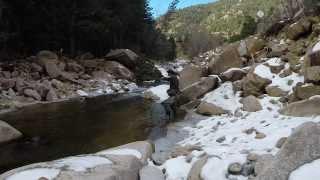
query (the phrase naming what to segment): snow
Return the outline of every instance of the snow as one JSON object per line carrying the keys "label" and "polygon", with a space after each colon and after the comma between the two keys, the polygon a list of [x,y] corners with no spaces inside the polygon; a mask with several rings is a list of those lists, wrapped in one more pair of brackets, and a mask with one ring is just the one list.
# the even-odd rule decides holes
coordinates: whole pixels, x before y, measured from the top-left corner
{"label": "snow", "polygon": [[138,157],[136,158],[140,159],[142,158],[142,154],[137,150],[133,149],[129,149],[123,148],[124,149],[120,149],[110,150],[102,151],[96,154],[107,155],[128,155]]}
{"label": "snow", "polygon": [[279,66],[283,64],[281,58],[272,58],[265,63],[269,64],[271,66]]}
{"label": "snow", "polygon": [[204,101],[208,103],[213,104],[223,109],[232,112],[230,113],[234,113],[237,109],[241,107],[240,103],[239,102],[240,98],[238,94],[235,94],[233,90],[233,86],[231,82],[227,82],[227,83],[222,84],[219,88],[205,95],[202,101]]}
{"label": "snow", "polygon": [[289,180],[314,180],[319,179],[320,175],[320,170],[319,172],[320,166],[320,159],[319,159],[304,165],[300,167],[291,173],[289,177]]}
{"label": "snow", "polygon": [[[288,92],[292,92],[294,87],[300,82],[304,82],[304,77],[296,73],[292,73],[292,75],[282,78],[277,75],[273,80],[272,78],[272,84],[269,86],[277,86],[281,89]],[[292,81],[291,84],[288,82]]]}
{"label": "snow", "polygon": [[271,71],[270,68],[263,64],[261,64],[257,66],[254,71],[255,74],[262,78],[271,80],[272,79],[273,79],[274,75]]}
{"label": "snow", "polygon": [[312,50],[313,52],[320,51],[320,42],[318,42],[313,48]]}
{"label": "snow", "polygon": [[162,102],[170,97],[168,95],[167,93],[167,90],[171,87],[168,85],[158,85],[160,86],[153,87],[147,90],[146,91],[146,92],[150,92],[154,95],[160,98],[159,102]]}
{"label": "snow", "polygon": [[162,168],[166,169],[166,180],[186,180],[189,172],[192,166],[191,164],[186,162],[186,158],[182,156],[179,156],[179,157],[171,159],[165,162]]}
{"label": "snow", "polygon": [[78,171],[78,172],[85,171],[90,168],[93,168],[97,166],[102,165],[113,164],[113,162],[104,157],[89,155],[85,156],[81,156],[71,157],[55,161],[53,163],[54,166],[59,168],[66,167],[71,170]]}
{"label": "snow", "polygon": [[13,175],[8,177],[7,180],[37,180],[41,178],[42,177],[49,179],[47,180],[52,180],[59,175],[60,171],[59,169],[49,168],[34,168],[36,169],[31,169],[19,172]]}
{"label": "snow", "polygon": [[[210,158],[202,170],[201,176],[205,180],[227,180],[225,175],[226,175],[228,165],[235,162],[244,163],[248,154],[250,153],[263,154],[272,154],[274,155],[280,150],[275,147],[277,141],[283,137],[289,137],[293,129],[306,122],[320,122],[320,117],[291,117],[280,115],[277,111],[282,107],[281,103],[277,103],[279,98],[266,96],[259,100],[263,108],[261,111],[251,113],[240,111],[243,115],[239,117],[228,115],[208,117],[207,119],[199,121],[195,126],[182,128],[189,133],[189,136],[177,143],[179,146],[192,145],[202,146],[204,152],[208,154]],[[184,179],[187,173],[184,173],[188,168],[187,164],[183,161],[183,157],[179,157],[178,159],[168,160],[165,164],[171,179]],[[257,129],[257,131],[266,135],[265,139],[255,139],[256,132],[247,135],[244,131],[251,128]],[[216,142],[216,140],[223,136],[227,137],[225,141],[221,143]],[[230,102],[237,102],[237,96],[233,96],[234,100]],[[247,179],[247,178],[239,176],[238,180]],[[228,87],[228,84],[223,84],[222,87]],[[168,167],[167,163],[174,164]],[[182,169],[176,169],[176,167],[182,167]],[[217,95],[215,98],[219,98]]]}
{"label": "snow", "polygon": [[77,90],[77,94],[81,96],[85,96],[83,97],[88,96],[89,96],[89,94],[82,90]]}
{"label": "snow", "polygon": [[167,70],[161,66],[159,65],[155,65],[155,66],[161,73],[163,77],[168,77],[169,76]]}

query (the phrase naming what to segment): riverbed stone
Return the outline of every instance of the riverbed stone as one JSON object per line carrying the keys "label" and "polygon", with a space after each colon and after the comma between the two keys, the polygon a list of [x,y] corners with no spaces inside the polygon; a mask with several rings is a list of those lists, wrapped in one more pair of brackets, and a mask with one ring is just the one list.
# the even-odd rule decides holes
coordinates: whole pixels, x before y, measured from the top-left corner
{"label": "riverbed stone", "polygon": [[146,166],[142,168],[139,173],[140,180],[165,180],[165,177],[161,170],[153,166]]}
{"label": "riverbed stone", "polygon": [[0,120],[0,144],[3,143],[7,142],[20,138],[22,135],[23,134],[11,126],[7,123],[3,121]]}
{"label": "riverbed stone", "polygon": [[183,89],[193,84],[194,83],[198,82],[205,74],[205,70],[201,66],[193,65],[192,64],[187,66],[179,73],[179,83],[180,89]]}
{"label": "riverbed stone", "polygon": [[229,165],[228,169],[228,173],[233,175],[237,175],[241,174],[242,169],[242,165],[239,163],[233,163]]}

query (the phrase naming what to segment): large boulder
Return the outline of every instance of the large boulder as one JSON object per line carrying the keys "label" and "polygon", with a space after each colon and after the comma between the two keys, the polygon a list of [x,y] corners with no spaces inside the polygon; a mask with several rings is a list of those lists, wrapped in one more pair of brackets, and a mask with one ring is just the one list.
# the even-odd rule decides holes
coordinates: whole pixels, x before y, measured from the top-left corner
{"label": "large boulder", "polygon": [[292,40],[296,40],[300,38],[302,36],[306,34],[311,32],[312,25],[310,21],[307,19],[304,18],[298,21],[293,24],[290,25],[286,30],[286,34],[288,38]]}
{"label": "large boulder", "polygon": [[273,161],[264,167],[255,179],[256,180],[288,180],[290,175],[293,171],[307,163],[310,163],[315,160],[320,159],[320,125],[312,122],[308,122],[298,127],[293,133],[286,141],[281,149],[276,155]]}
{"label": "large boulder", "polygon": [[265,93],[265,89],[268,85],[272,83],[271,79],[270,81],[272,75],[270,70],[269,67],[266,66],[262,64],[253,67],[249,72],[242,82],[242,86],[244,94],[244,96],[255,95],[253,96],[258,96]]}
{"label": "large boulder", "polygon": [[127,68],[121,64],[115,61],[107,61],[106,63],[105,61],[105,66],[104,71],[110,74],[119,79],[134,80],[134,75],[132,71],[131,71]]}
{"label": "large boulder", "polygon": [[313,96],[320,95],[320,86],[312,84],[308,84],[302,85],[298,84],[294,89],[294,92],[293,92],[295,100],[304,100],[309,98]]}
{"label": "large boulder", "polygon": [[5,122],[4,121],[0,121],[0,144],[3,143],[7,142],[20,138],[22,135],[22,133],[15,129],[11,126]]}
{"label": "large boulder", "polygon": [[258,37],[251,37],[246,40],[246,42],[248,51],[249,55],[248,53],[249,56],[254,55],[258,52],[262,50],[263,50],[266,45],[266,41],[265,40]]}
{"label": "large boulder", "polygon": [[243,66],[243,62],[240,56],[237,45],[236,44],[232,44],[224,48],[224,49],[221,55],[218,56],[213,58],[209,64],[209,72],[212,74],[218,75],[221,73],[222,73],[231,68],[240,68]]}
{"label": "large boulder", "polygon": [[44,50],[45,51],[40,51],[37,55],[38,63],[42,66],[43,66],[47,73],[51,78],[56,78],[60,76],[62,72],[61,71],[58,66],[58,57],[55,53],[50,51]]}
{"label": "large boulder", "polygon": [[125,66],[131,70],[134,70],[139,63],[141,63],[138,61],[141,61],[140,57],[134,52],[128,49],[115,49],[117,50],[112,50],[107,54],[105,58],[108,60],[116,61],[120,63]]}
{"label": "large boulder", "polygon": [[201,175],[202,170],[205,165],[207,162],[209,157],[206,155],[202,157],[195,162],[192,166],[191,170],[189,172],[187,180],[202,180]]}
{"label": "large boulder", "polygon": [[178,97],[177,96],[178,100],[184,101],[186,103],[197,99],[201,97],[207,93],[208,92],[214,89],[218,86],[219,82],[219,81],[218,77],[216,77],[210,76],[212,77],[207,77],[203,78],[198,82],[194,83],[193,85],[189,86],[182,90],[181,89],[181,93]]}
{"label": "large boulder", "polygon": [[311,48],[308,52],[306,56],[304,57],[303,72],[306,82],[319,82],[320,80],[320,41],[313,46]]}
{"label": "large boulder", "polygon": [[205,74],[205,69],[202,67],[195,65],[188,65],[179,73],[180,77],[179,78],[179,83],[180,89],[183,89],[194,83],[199,81]]}
{"label": "large boulder", "polygon": [[205,115],[216,115],[227,114],[231,114],[235,113],[238,108],[240,108],[240,103],[239,105],[238,99],[234,91],[234,88],[231,82],[228,82],[223,84],[218,88],[213,91],[208,93],[202,99],[202,101],[197,110],[198,113]]}
{"label": "large boulder", "polygon": [[286,115],[291,116],[302,117],[311,116],[320,115],[320,96],[314,96],[310,98],[305,100],[292,103],[280,110],[280,113]]}
{"label": "large boulder", "polygon": [[152,145],[148,142],[136,142],[133,143],[103,151],[95,154],[90,154],[70,157],[54,161],[30,165],[12,170],[0,175],[0,179],[8,179],[12,178],[21,179],[26,179],[26,175],[28,175],[28,179],[45,179],[68,180],[113,180],[117,179],[122,180],[139,180],[139,173],[144,164],[147,164],[147,159],[149,159],[153,150]]}
{"label": "large boulder", "polygon": [[161,170],[153,166],[146,166],[142,168],[139,173],[140,180],[165,180],[165,177]]}
{"label": "large boulder", "polygon": [[220,79],[225,82],[228,81],[234,82],[242,79],[247,75],[247,72],[245,70],[238,68],[231,68],[224,72],[220,75]]}

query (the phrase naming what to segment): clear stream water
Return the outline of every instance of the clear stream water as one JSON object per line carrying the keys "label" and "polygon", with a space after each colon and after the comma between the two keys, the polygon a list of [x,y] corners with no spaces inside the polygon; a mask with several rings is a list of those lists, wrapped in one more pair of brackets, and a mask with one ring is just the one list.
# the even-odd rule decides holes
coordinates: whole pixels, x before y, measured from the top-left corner
{"label": "clear stream water", "polygon": [[[0,173],[14,168],[33,163],[47,161],[69,156],[95,152],[116,146],[139,140],[145,140],[150,136],[154,139],[164,131],[160,128],[164,126],[165,113],[162,107],[146,100],[138,94],[131,94],[129,95],[111,95],[82,99],[75,99],[64,102],[45,104],[39,104],[27,107],[14,112],[0,115],[0,119],[7,122],[19,130],[24,134],[24,138],[8,144],[0,145]],[[159,125],[154,128],[154,124]]]}

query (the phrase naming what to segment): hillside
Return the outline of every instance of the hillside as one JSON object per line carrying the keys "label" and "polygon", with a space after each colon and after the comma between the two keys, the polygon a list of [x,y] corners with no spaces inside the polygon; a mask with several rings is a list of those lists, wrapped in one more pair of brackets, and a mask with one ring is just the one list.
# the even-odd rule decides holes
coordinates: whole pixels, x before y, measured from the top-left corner
{"label": "hillside", "polygon": [[281,0],[220,0],[220,1],[203,5],[194,6],[187,8],[179,10],[174,14],[169,23],[168,29],[166,33],[179,39],[188,34],[190,30],[194,27],[199,27],[206,30],[211,34],[221,34],[227,39],[235,35],[239,35],[242,29],[246,16],[250,16],[254,18],[257,23],[261,18],[270,16],[273,12],[273,11],[279,4]]}

